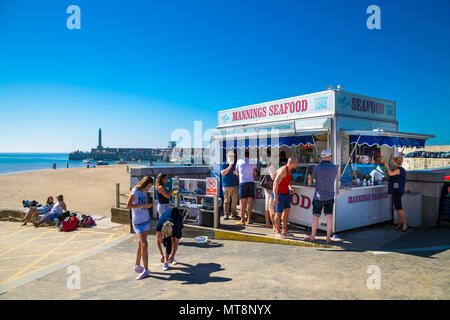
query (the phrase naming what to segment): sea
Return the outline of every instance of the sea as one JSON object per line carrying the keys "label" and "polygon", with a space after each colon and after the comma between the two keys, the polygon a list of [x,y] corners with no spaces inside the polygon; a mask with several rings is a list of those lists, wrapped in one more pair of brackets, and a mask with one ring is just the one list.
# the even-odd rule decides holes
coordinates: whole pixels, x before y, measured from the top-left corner
{"label": "sea", "polygon": [[[68,164],[69,168],[85,167],[81,160],[74,160],[68,161],[69,153],[0,153],[0,175],[19,173],[37,170],[53,169],[53,164],[56,164],[56,170],[66,169]],[[147,164],[145,163],[128,163],[131,164]],[[115,164],[115,160],[108,163],[111,164]]]}

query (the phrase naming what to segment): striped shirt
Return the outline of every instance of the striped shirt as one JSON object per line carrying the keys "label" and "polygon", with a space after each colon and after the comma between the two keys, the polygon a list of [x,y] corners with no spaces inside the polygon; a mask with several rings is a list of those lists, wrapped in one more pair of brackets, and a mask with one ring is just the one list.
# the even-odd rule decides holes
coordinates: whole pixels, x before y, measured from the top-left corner
{"label": "striped shirt", "polygon": [[333,164],[329,161],[322,161],[319,165],[315,166],[314,171],[313,169],[312,179],[316,179],[316,187],[314,195],[314,200],[329,200],[334,199],[334,183],[336,178],[337,172],[337,166]]}

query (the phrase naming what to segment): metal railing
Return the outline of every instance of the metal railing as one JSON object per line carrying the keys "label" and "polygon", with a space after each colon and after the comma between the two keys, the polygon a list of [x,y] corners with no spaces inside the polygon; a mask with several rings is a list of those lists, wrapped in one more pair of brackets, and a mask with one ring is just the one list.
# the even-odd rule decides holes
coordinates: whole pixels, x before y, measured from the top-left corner
{"label": "metal railing", "polygon": [[129,197],[129,194],[124,194],[120,193],[120,183],[116,183],[116,208],[120,208],[121,204],[122,205],[126,206],[127,203],[125,202],[120,202],[120,197]]}
{"label": "metal railing", "polygon": [[[214,215],[214,227],[215,229],[219,228],[220,224],[220,218],[219,203],[218,194],[214,195],[187,193],[182,193],[178,192],[173,196],[175,200],[175,206],[178,207],[180,206],[180,196],[186,198],[190,197],[192,198],[196,198],[196,202],[198,203],[198,198],[214,198],[214,207],[213,211]],[[116,208],[121,208],[121,205],[126,206],[127,202],[121,202],[121,197],[127,197],[128,199],[129,194],[120,193],[120,183],[116,183]],[[175,177],[179,181],[192,181],[205,182],[206,185],[206,179],[183,178],[179,178]],[[207,209],[203,211],[208,211]]]}

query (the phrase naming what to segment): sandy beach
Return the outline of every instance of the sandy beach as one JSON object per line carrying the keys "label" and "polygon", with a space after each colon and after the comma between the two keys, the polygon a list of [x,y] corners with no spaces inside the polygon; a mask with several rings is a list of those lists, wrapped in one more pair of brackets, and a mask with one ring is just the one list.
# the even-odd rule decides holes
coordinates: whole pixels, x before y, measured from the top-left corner
{"label": "sandy beach", "polygon": [[[22,200],[36,200],[41,203],[44,203],[50,194],[55,198],[58,194],[64,195],[65,201],[69,210],[95,215],[110,216],[110,211],[111,207],[115,206],[115,193],[116,183],[120,183],[121,193],[128,193],[130,179],[126,169],[126,165],[110,165],[106,166],[98,166],[95,168],[75,168],[52,170],[43,170],[7,175],[0,175],[0,208],[22,207]],[[126,201],[126,198],[122,197],[121,202]],[[130,165],[130,167],[139,167],[136,165]]]}

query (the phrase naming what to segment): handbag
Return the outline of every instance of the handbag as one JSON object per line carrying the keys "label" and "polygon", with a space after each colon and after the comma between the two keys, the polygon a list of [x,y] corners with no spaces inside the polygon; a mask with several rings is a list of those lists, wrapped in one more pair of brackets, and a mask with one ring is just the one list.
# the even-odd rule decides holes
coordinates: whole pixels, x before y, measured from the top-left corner
{"label": "handbag", "polygon": [[262,187],[269,190],[273,190],[273,184],[274,182],[270,175],[263,175],[261,179],[260,183]]}

